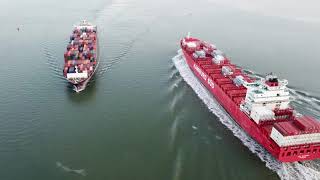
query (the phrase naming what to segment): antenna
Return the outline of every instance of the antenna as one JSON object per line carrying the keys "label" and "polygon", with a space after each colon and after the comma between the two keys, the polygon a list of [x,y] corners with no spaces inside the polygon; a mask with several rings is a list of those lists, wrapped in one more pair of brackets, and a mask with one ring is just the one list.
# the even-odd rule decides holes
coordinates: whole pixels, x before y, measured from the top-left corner
{"label": "antenna", "polygon": [[190,38],[190,34],[192,33],[188,32],[187,37],[188,38]]}

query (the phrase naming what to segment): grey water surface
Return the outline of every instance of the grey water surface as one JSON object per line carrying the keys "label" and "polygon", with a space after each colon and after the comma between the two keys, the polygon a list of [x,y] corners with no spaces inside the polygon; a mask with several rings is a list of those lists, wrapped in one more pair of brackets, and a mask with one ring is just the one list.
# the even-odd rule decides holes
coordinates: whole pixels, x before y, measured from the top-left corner
{"label": "grey water surface", "polygon": [[[310,115],[320,119],[320,56],[319,52],[320,46],[320,15],[299,4],[295,5],[286,0],[279,4],[273,14],[273,6],[256,3],[252,4],[245,0],[240,0],[241,8],[229,1],[209,0],[89,0],[28,0],[0,0],[0,83],[0,180],[53,180],[82,179],[99,180],[103,179],[118,180],[167,180],[258,179],[263,180],[300,177],[284,171],[287,176],[280,176],[279,172],[269,167],[254,153],[225,126],[219,121],[219,117],[210,111],[194,91],[183,79],[172,60],[177,53],[179,39],[189,32],[194,36],[216,44],[222,50],[237,64],[256,77],[271,72],[289,80],[289,86],[295,99],[292,105],[302,113]],[[77,94],[62,76],[63,56],[73,25],[84,18],[99,26],[100,65],[95,76],[84,91]],[[320,171],[319,162],[314,162],[314,174]],[[317,1],[311,1],[312,7],[318,7]],[[309,175],[303,175],[307,180]],[[303,12],[308,12],[305,17]]]}

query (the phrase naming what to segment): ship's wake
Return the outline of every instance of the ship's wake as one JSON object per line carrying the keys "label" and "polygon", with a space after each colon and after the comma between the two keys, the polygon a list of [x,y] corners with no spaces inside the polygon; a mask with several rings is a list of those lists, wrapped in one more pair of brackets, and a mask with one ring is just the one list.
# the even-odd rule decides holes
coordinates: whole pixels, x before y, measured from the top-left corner
{"label": "ship's wake", "polygon": [[87,83],[84,83],[80,85],[73,85],[73,90],[78,93],[84,90],[85,90]]}
{"label": "ship's wake", "polygon": [[[157,22],[153,16],[148,16],[148,18],[143,21],[144,26],[135,26],[140,22],[133,22],[140,20],[137,17],[145,18],[147,16],[144,15],[145,11],[139,11],[134,14],[135,18],[131,18],[132,16],[130,13],[133,5],[130,0],[114,0],[111,5],[106,6],[103,10],[99,11],[99,13],[96,18],[95,21],[99,28],[99,34],[101,54],[103,58],[108,60],[106,61],[101,61],[101,67],[99,72],[97,72],[97,76],[104,76],[104,74],[118,64],[123,62],[124,58],[125,60],[131,52],[136,43],[147,34],[152,26],[152,23]],[[113,34],[113,36],[106,36],[109,34]]]}
{"label": "ship's wake", "polygon": [[56,79],[61,80],[58,82],[65,82],[65,80],[63,76],[62,75],[62,68],[60,67],[64,66],[62,64],[63,61],[59,62],[59,58],[54,54],[56,54],[58,53],[54,51],[56,48],[57,46],[58,45],[52,42],[50,44],[48,41],[44,41],[42,45],[43,55],[46,60],[46,64],[50,72],[55,78]]}
{"label": "ship's wake", "polygon": [[266,167],[274,171],[278,174],[281,179],[316,179],[320,179],[320,166],[319,162],[313,161],[304,162],[300,163],[281,163],[276,160],[261,146],[257,143],[242,130],[232,119],[228,114],[220,105],[215,99],[206,89],[198,79],[194,76],[192,72],[189,68],[185,61],[181,50],[179,50],[177,55],[172,59],[176,67],[186,83],[192,87],[195,92],[206,105],[210,111],[216,115],[219,119],[228,129],[232,131],[234,135],[240,139],[244,145],[248,147],[250,151],[256,154],[262,161],[266,163]]}

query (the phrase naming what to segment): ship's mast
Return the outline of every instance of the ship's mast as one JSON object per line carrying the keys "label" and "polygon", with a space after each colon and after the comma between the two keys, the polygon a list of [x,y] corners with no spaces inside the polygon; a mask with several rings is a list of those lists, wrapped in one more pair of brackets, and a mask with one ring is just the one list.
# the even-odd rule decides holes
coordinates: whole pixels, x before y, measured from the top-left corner
{"label": "ship's mast", "polygon": [[190,34],[192,33],[188,32],[187,36],[188,40],[190,38]]}

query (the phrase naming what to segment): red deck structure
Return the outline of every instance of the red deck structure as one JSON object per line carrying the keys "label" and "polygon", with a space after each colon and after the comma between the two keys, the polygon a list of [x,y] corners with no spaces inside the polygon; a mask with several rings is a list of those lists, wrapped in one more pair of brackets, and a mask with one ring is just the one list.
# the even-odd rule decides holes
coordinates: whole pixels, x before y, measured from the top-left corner
{"label": "red deck structure", "polygon": [[265,80],[258,82],[249,77],[233,64],[230,61],[226,56],[213,45],[195,38],[186,37],[182,39],[180,43],[183,54],[188,65],[195,75],[206,87],[231,116],[243,129],[248,134],[268,151],[273,156],[278,160],[282,162],[289,162],[311,160],[320,158],[320,122],[312,118],[304,116],[300,117],[296,117],[293,110],[289,105],[289,93],[286,89],[287,80],[280,81],[273,75],[268,76]]}

